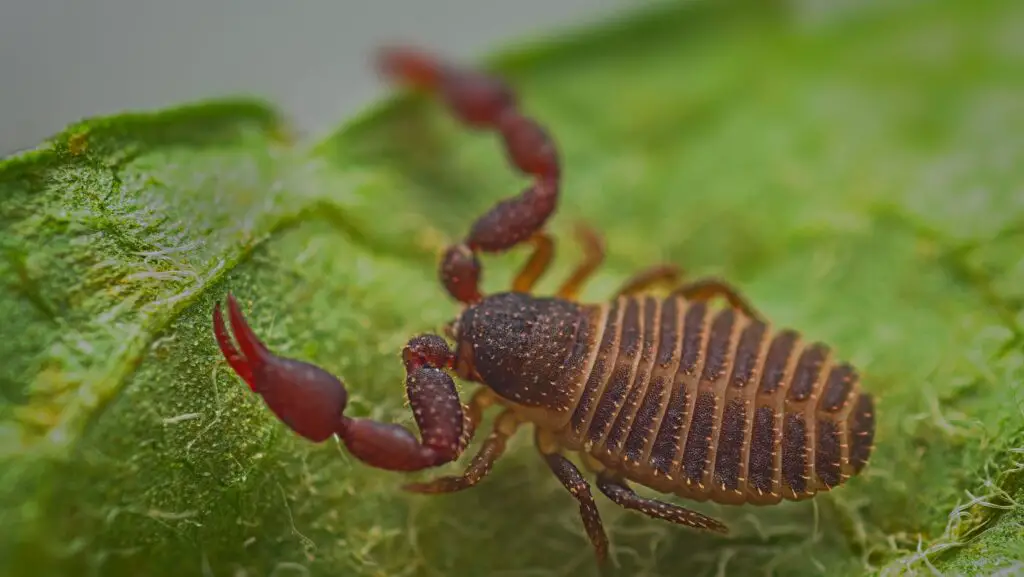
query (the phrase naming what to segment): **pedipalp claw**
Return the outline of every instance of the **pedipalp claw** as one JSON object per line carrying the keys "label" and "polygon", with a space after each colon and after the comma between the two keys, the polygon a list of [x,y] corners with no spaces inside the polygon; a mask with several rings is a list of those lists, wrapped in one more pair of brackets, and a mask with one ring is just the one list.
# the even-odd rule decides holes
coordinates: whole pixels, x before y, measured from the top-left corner
{"label": "pedipalp claw", "polygon": [[247,360],[243,357],[235,347],[225,325],[219,302],[215,306],[213,315],[215,339],[222,353],[229,364],[236,373],[249,385],[251,389],[255,388],[253,382],[252,372]]}
{"label": "pedipalp claw", "polygon": [[215,336],[219,347],[231,367],[265,402],[278,418],[300,435],[316,442],[325,440],[339,430],[347,400],[347,392],[342,382],[331,374],[312,364],[275,355],[260,341],[242,315],[236,299],[229,293],[227,297],[229,320],[234,338],[238,345],[236,349],[228,333],[219,304],[215,306],[213,317]]}

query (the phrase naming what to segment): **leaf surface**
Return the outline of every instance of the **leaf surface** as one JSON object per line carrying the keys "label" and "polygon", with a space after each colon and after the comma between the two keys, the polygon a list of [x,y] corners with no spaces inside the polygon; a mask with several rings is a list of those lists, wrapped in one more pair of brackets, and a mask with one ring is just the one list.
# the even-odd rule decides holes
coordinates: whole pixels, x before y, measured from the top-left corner
{"label": "leaf surface", "polygon": [[[437,329],[458,311],[436,280],[436,254],[483,210],[526,184],[508,168],[495,135],[465,131],[431,100],[403,98],[386,103],[310,149],[289,142],[282,122],[261,104],[231,101],[87,122],[0,166],[5,285],[0,294],[0,328],[6,362],[0,369],[0,523],[0,556],[24,572],[84,575],[593,575],[592,556],[573,500],[539,461],[527,433],[519,434],[488,480],[470,491],[438,498],[403,494],[400,476],[359,466],[334,442],[310,446],[280,425],[227,368],[211,337],[211,308],[230,288],[269,347],[343,375],[353,396],[348,413],[412,425],[403,396],[399,349],[413,334]],[[1022,324],[1024,221],[1024,6],[1002,0],[979,4],[940,2],[825,10],[748,4],[675,4],[608,26],[496,58],[489,63],[516,87],[525,110],[543,122],[558,142],[565,166],[564,196],[551,228],[559,239],[557,264],[540,288],[545,293],[560,283],[579,256],[569,230],[580,219],[602,230],[609,258],[584,292],[586,300],[606,299],[628,274],[662,260],[681,264],[691,276],[725,276],[774,322],[827,342],[861,369],[867,387],[879,396],[877,448],[866,474],[818,500],[761,508],[691,505],[730,524],[730,539],[700,534],[619,510],[598,497],[624,575],[741,575],[986,574],[1024,564],[1024,351]],[[486,259],[486,289],[503,289],[526,251]]]}

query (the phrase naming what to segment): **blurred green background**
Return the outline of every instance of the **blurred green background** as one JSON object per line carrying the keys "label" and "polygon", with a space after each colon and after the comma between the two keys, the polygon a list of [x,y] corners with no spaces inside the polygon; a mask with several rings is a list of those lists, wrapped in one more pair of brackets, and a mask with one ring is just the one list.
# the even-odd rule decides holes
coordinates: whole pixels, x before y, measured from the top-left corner
{"label": "blurred green background", "polygon": [[[437,329],[458,311],[436,280],[436,257],[479,213],[526,182],[508,168],[495,135],[465,131],[431,100],[400,96],[350,120],[325,141],[301,142],[273,109],[257,101],[229,100],[87,121],[0,165],[3,287],[0,293],[0,506],[0,567],[6,575],[523,575],[594,575],[593,557],[573,500],[547,470],[522,432],[485,482],[461,494],[427,497],[401,493],[402,476],[358,466],[336,442],[308,445],[276,422],[225,365],[211,338],[211,307],[231,289],[256,330],[276,352],[316,362],[346,379],[352,394],[348,414],[412,424],[403,396],[399,349],[414,333]],[[773,2],[663,3],[611,22],[519,44],[485,61],[519,90],[523,107],[555,135],[565,164],[564,195],[551,228],[559,239],[557,264],[540,291],[557,287],[580,254],[568,233],[579,219],[598,227],[607,239],[609,258],[583,297],[605,299],[627,275],[656,262],[672,261],[694,276],[724,275],[776,323],[830,343],[864,373],[865,386],[879,397],[877,447],[866,474],[814,501],[761,508],[692,505],[732,526],[728,539],[673,527],[599,501],[621,575],[992,575],[1024,570],[1024,363],[1021,310],[1024,275],[1024,5],[1008,0],[979,3],[943,1],[833,5]],[[526,255],[526,249],[486,260],[486,289],[501,290]]]}

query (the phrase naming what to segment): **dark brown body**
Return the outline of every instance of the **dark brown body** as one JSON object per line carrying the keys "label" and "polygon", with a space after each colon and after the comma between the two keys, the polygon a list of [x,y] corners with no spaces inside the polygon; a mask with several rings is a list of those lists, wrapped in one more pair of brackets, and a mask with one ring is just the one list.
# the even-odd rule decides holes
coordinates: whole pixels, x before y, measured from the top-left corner
{"label": "dark brown body", "polygon": [[564,449],[585,453],[609,470],[653,489],[699,501],[762,505],[807,498],[837,486],[863,469],[871,453],[874,429],[872,396],[861,392],[857,373],[850,365],[834,359],[826,345],[805,342],[795,331],[777,330],[732,308],[716,310],[703,301],[691,302],[680,296],[628,295],[600,305],[581,304],[555,298],[540,298],[521,293],[500,293],[466,309],[456,329],[458,340],[456,371],[491,388],[526,421],[553,434]]}
{"label": "dark brown body", "polygon": [[[685,280],[679,265],[657,263],[627,278],[612,301],[604,304],[579,304],[577,295],[605,258],[602,235],[584,225],[576,230],[584,255],[552,298],[535,296],[533,290],[554,259],[555,239],[545,229],[560,197],[562,168],[555,142],[541,125],[521,112],[513,90],[497,77],[455,66],[415,50],[396,48],[381,53],[381,70],[414,87],[440,96],[454,116],[469,127],[499,132],[509,163],[534,180],[522,193],[502,200],[475,220],[466,236],[443,251],[438,268],[440,284],[465,308],[447,330],[455,349],[437,333],[413,336],[402,350],[406,394],[420,437],[402,425],[344,415],[349,393],[341,379],[312,364],[272,353],[245,322],[237,301],[228,294],[229,330],[218,304],[213,315],[214,336],[228,364],[288,427],[314,443],[338,436],[349,454],[366,465],[390,471],[416,472],[455,462],[466,452],[489,406],[503,405],[491,429],[461,474],[405,484],[403,489],[427,495],[466,490],[486,478],[521,425],[533,424],[536,449],[553,474],[577,502],[583,526],[601,565],[608,560],[609,542],[589,482],[564,453],[577,451],[594,474],[594,487],[614,504],[653,518],[704,531],[727,534],[727,525],[692,509],[636,494],[629,481],[694,500],[763,505],[807,498],[843,483],[864,468],[872,450],[875,417],[872,397],[862,392],[856,370],[835,358],[824,344],[806,342],[795,332],[773,328],[747,299],[725,280],[709,277]],[[502,253],[521,245],[532,245],[530,256],[513,279],[511,291],[487,296],[481,289],[481,255]],[[485,385],[464,402],[450,373]],[[668,296],[653,296],[656,285],[670,289]],[[729,306],[710,308],[720,299]]]}

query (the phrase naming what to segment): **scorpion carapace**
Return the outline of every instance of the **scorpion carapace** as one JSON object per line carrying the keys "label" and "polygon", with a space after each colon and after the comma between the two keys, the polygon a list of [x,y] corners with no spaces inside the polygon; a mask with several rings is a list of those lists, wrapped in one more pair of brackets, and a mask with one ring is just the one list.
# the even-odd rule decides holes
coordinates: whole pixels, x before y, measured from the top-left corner
{"label": "scorpion carapace", "polygon": [[[414,336],[403,349],[407,395],[421,437],[401,426],[343,415],[348,394],[340,379],[311,364],[271,354],[246,324],[236,300],[228,294],[229,320],[237,347],[232,343],[219,304],[214,311],[215,337],[229,364],[282,422],[307,439],[318,443],[337,434],[351,454],[368,465],[394,471],[417,471],[456,461],[470,443],[486,409],[501,406],[493,428],[463,474],[404,485],[408,491],[443,494],[471,487],[486,476],[520,425],[533,424],[536,446],[555,475],[578,501],[585,528],[600,562],[607,558],[608,543],[589,483],[565,454],[574,451],[596,476],[598,489],[617,505],[682,525],[724,533],[725,525],[701,513],[634,493],[629,482],[693,500],[762,505],[807,498],[840,485],[864,468],[873,449],[874,398],[861,390],[858,372],[821,343],[805,342],[797,332],[772,328],[733,287],[713,277],[683,284],[678,266],[656,264],[627,280],[611,301],[596,304],[578,303],[577,295],[605,255],[601,237],[585,225],[576,229],[586,255],[553,296],[535,296],[531,291],[552,260],[555,242],[544,228],[558,201],[560,169],[555,143],[537,123],[521,114],[511,90],[497,77],[449,65],[416,49],[394,48],[380,53],[381,70],[413,87],[440,95],[457,118],[472,128],[498,130],[511,163],[535,180],[523,193],[498,203],[474,223],[465,239],[447,248],[440,260],[439,277],[449,293],[464,309],[444,330],[454,346],[437,334]],[[481,291],[480,253],[502,253],[525,242],[534,249],[508,291],[485,296]],[[459,397],[451,374],[482,385],[465,405]],[[714,297],[724,297],[727,307],[711,307]]]}

